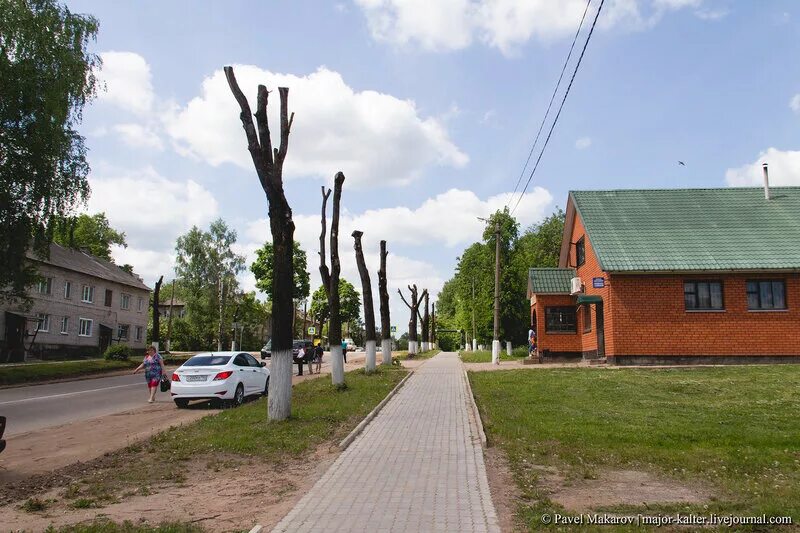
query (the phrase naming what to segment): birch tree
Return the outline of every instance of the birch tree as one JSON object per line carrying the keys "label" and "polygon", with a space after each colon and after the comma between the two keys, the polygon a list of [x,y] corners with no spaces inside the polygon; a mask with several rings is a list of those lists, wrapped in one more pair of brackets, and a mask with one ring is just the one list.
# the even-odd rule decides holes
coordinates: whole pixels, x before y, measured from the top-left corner
{"label": "birch tree", "polygon": [[[226,66],[224,70],[230,88],[240,108],[240,119],[247,138],[248,148],[260,183],[268,200],[270,225],[274,250],[273,281],[274,292],[272,301],[273,327],[270,387],[268,405],[268,416],[270,420],[284,420],[291,415],[292,371],[292,326],[294,310],[293,299],[293,247],[295,226],[292,219],[292,211],[284,193],[282,177],[283,164],[287,155],[289,136],[294,116],[288,113],[288,88],[282,86],[278,89],[280,97],[280,146],[273,148],[270,134],[267,111],[269,93],[264,85],[258,85],[256,113],[252,114],[248,101],[238,85],[232,67]],[[254,125],[253,116],[257,119]]]}
{"label": "birch tree", "polygon": [[361,240],[363,232],[356,230],[352,233],[354,240],[354,246],[357,264],[362,284],[362,295],[364,311],[365,333],[365,348],[366,352],[365,363],[365,369],[367,373],[374,372],[376,365],[376,337],[375,320],[370,276],[366,266],[363,251]]}

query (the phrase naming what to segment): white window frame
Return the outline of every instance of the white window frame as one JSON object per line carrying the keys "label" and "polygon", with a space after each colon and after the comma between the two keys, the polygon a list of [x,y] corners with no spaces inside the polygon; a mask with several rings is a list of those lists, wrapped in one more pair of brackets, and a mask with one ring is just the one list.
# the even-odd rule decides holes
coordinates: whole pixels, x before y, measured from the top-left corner
{"label": "white window frame", "polygon": [[138,311],[141,312],[143,311],[144,303],[143,297],[138,297],[137,308]]}
{"label": "white window frame", "polygon": [[[94,303],[94,286],[88,285],[83,285],[82,290],[81,301],[85,303]],[[88,292],[88,298],[86,297]]]}
{"label": "white window frame", "polygon": [[61,321],[61,325],[60,332],[63,335],[68,335],[69,333],[69,317],[67,316],[63,316]]}
{"label": "white window frame", "polygon": [[[130,334],[130,325],[128,324],[118,324],[117,329],[117,337],[120,339],[129,340]],[[123,327],[127,328],[127,330],[125,336],[122,336],[122,329]]]}
{"label": "white window frame", "polygon": [[45,333],[49,332],[50,319],[50,315],[45,313],[37,313],[37,332]]}
{"label": "white window frame", "polygon": [[71,281],[67,280],[65,280],[64,285],[64,299],[71,299]]}
{"label": "white window frame", "polygon": [[120,308],[123,310],[127,310],[131,307],[130,306],[131,295],[126,293],[121,293],[120,304]]}
{"label": "white window frame", "polygon": [[[44,295],[52,295],[52,287],[53,277],[45,277],[37,282],[36,289],[36,293]],[[43,291],[43,284],[45,289]]]}
{"label": "white window frame", "polygon": [[135,340],[138,341],[142,340],[143,334],[143,327],[141,326],[136,326],[135,333]]}
{"label": "white window frame", "polygon": [[[93,320],[85,318],[79,317],[79,324],[78,337],[91,337],[93,332]],[[83,328],[84,325],[88,325],[88,329],[85,333]]]}

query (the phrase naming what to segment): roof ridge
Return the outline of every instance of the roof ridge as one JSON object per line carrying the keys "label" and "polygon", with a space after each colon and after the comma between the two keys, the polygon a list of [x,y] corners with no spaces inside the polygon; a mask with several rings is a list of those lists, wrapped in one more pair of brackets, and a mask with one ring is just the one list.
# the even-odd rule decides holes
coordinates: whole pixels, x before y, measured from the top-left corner
{"label": "roof ridge", "polygon": [[[763,191],[763,186],[744,186],[740,187],[704,187],[692,188],[688,187],[682,188],[645,188],[623,189],[571,189],[568,193],[579,193],[588,192],[592,193],[605,192],[668,192],[691,191],[731,191],[752,190]],[[800,190],[800,186],[792,185],[770,185],[770,190],[777,189],[781,190],[790,189],[796,189]]]}

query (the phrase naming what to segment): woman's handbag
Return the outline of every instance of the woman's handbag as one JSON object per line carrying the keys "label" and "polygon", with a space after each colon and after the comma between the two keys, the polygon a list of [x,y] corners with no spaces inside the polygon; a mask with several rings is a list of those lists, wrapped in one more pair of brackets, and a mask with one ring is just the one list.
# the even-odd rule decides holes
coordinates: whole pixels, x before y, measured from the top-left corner
{"label": "woman's handbag", "polygon": [[160,391],[165,392],[169,390],[171,385],[170,380],[165,374],[162,374],[160,382]]}

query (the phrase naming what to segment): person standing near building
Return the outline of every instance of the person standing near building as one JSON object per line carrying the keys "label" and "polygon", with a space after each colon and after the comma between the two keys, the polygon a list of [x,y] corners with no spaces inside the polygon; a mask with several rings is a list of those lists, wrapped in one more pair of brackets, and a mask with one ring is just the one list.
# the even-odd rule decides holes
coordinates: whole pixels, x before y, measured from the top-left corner
{"label": "person standing near building", "polygon": [[163,360],[154,347],[152,346],[147,348],[143,362],[132,372],[135,374],[144,369],[149,392],[149,396],[148,403],[154,403],[157,390],[160,385],[163,372]]}

